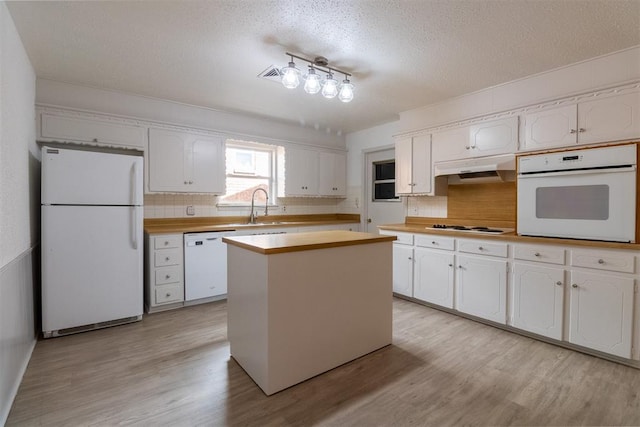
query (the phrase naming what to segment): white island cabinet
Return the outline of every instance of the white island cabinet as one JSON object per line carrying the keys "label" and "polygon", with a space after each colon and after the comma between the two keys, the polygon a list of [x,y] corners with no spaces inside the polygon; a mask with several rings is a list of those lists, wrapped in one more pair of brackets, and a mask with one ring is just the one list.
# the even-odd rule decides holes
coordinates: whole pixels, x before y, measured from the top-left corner
{"label": "white island cabinet", "polygon": [[390,344],[392,339],[392,299],[391,244],[393,237],[345,231],[323,231],[307,233],[227,237],[222,240],[228,244],[228,333],[231,355],[266,394],[270,395]]}

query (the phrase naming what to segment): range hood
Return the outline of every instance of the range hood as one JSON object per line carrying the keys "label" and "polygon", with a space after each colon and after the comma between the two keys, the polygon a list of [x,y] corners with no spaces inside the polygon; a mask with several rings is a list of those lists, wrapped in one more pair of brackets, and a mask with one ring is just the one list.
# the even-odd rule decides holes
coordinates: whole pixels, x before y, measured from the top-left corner
{"label": "range hood", "polygon": [[447,177],[449,185],[462,184],[469,184],[493,182],[500,182],[515,181],[516,176],[515,171],[515,155],[511,154],[502,155],[451,161],[436,162],[434,166],[434,177]]}

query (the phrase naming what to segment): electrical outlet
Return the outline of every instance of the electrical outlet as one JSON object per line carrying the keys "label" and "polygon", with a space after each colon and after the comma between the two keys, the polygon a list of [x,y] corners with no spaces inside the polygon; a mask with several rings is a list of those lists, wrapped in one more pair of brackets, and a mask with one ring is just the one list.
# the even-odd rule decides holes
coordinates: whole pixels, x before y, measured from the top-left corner
{"label": "electrical outlet", "polygon": [[190,216],[191,216],[195,215],[195,211],[194,206],[190,205],[191,206],[187,206],[186,210],[186,214]]}
{"label": "electrical outlet", "polygon": [[286,212],[286,207],[287,206],[283,205],[281,210],[283,211],[281,212]]}

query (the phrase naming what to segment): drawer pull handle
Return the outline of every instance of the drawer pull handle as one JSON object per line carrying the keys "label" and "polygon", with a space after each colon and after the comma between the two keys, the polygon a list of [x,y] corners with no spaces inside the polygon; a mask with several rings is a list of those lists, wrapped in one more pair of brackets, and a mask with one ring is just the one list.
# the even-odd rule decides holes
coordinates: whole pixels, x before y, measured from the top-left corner
{"label": "drawer pull handle", "polygon": [[578,288],[578,286],[575,282],[574,284],[572,284],[573,289],[574,288]]}
{"label": "drawer pull handle", "polygon": [[578,131],[575,129],[571,129],[570,132],[570,134],[574,134]]}
{"label": "drawer pull handle", "polygon": [[479,246],[478,249],[482,251],[483,250],[485,249],[481,246]]}
{"label": "drawer pull handle", "polygon": [[534,254],[535,257],[540,257],[541,255],[541,254],[537,252],[535,253]]}
{"label": "drawer pull handle", "polygon": [[165,295],[167,298],[171,296],[171,294],[170,293],[166,293],[166,295]]}
{"label": "drawer pull handle", "polygon": [[599,259],[598,262],[598,264],[603,264],[606,262],[602,259]]}
{"label": "drawer pull handle", "polygon": [[169,241],[165,241],[164,244],[166,247],[169,243]]}
{"label": "drawer pull handle", "polygon": [[435,241],[430,242],[433,244],[431,245],[437,245],[437,242]]}
{"label": "drawer pull handle", "polygon": [[413,257],[408,257],[409,260],[413,259],[411,258]]}
{"label": "drawer pull handle", "polygon": [[449,267],[453,267],[453,264],[448,264]]}
{"label": "drawer pull handle", "polygon": [[170,279],[171,276],[167,274],[165,277],[166,279]]}
{"label": "drawer pull handle", "polygon": [[169,261],[170,259],[171,258],[167,257],[166,256],[165,261]]}
{"label": "drawer pull handle", "polygon": [[463,266],[461,265],[458,266],[459,269],[463,269]]}
{"label": "drawer pull handle", "polygon": [[561,281],[557,281],[556,284],[558,286],[562,286],[562,282]]}

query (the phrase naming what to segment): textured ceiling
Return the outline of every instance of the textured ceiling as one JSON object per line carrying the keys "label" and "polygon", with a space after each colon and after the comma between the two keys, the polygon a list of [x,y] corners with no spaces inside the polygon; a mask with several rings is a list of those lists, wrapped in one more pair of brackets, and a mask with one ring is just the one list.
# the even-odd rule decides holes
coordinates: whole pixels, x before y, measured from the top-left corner
{"label": "textured ceiling", "polygon": [[[241,112],[339,133],[354,131],[397,119],[398,113],[525,76],[640,44],[640,0],[500,0],[443,0],[439,1],[375,0],[222,0],[214,1],[144,1],[6,2],[38,77],[124,91],[218,109]],[[309,57],[325,55],[333,66],[352,72],[356,98],[349,104],[305,94],[301,87],[289,91],[279,84],[256,76],[270,65],[286,66],[285,50]]]}

